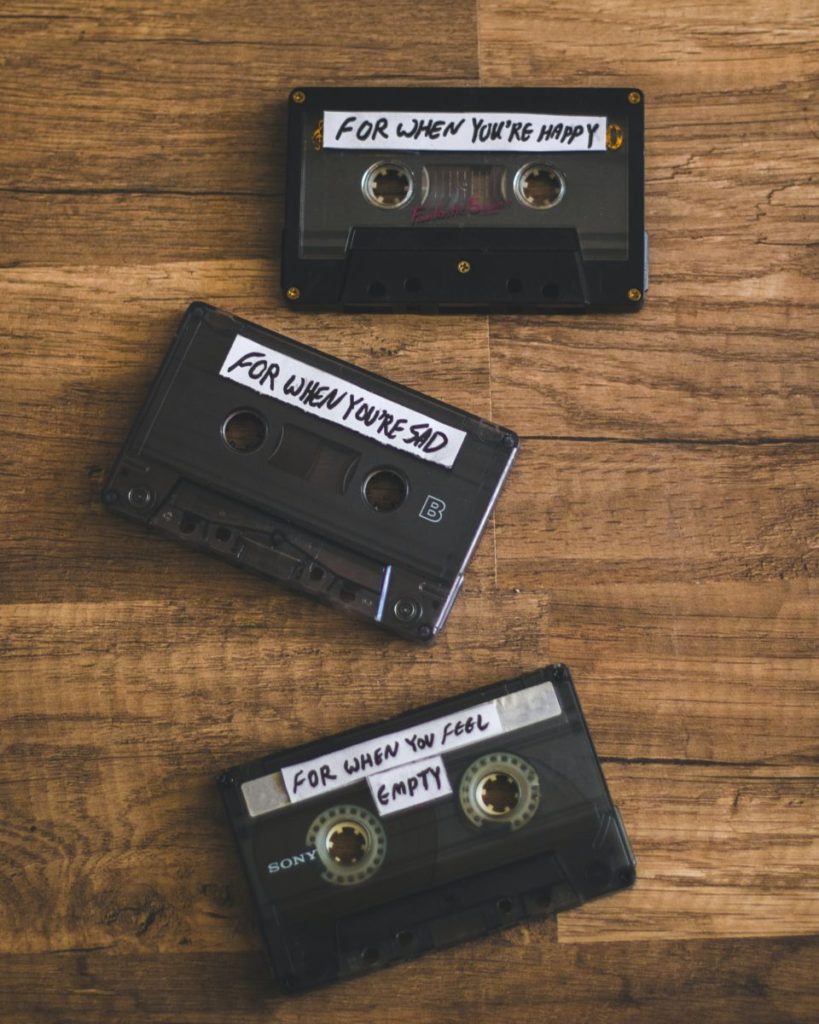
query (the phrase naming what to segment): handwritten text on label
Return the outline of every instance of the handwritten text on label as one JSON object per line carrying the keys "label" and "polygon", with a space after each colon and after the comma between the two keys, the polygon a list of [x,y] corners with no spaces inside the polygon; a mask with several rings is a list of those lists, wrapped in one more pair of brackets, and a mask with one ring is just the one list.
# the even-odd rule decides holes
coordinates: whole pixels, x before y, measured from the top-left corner
{"label": "handwritten text on label", "polygon": [[468,709],[348,747],[303,763],[282,768],[281,772],[288,795],[292,803],[339,788],[376,773],[381,769],[393,768],[481,741],[501,733],[503,728],[495,702],[488,702]]}
{"label": "handwritten text on label", "polygon": [[220,370],[220,375],[262,394],[299,408],[310,414],[345,427],[379,442],[451,469],[466,436],[465,432],[392,401],[335,375],[271,349],[238,334]]}
{"label": "handwritten text on label", "polygon": [[324,148],[400,150],[481,151],[514,151],[537,152],[562,151],[605,151],[607,119],[603,117],[537,114],[410,112],[362,112],[324,111],[323,144]]}
{"label": "handwritten text on label", "polygon": [[383,816],[451,794],[452,790],[442,758],[439,756],[413,762],[369,776],[367,781],[381,816]]}

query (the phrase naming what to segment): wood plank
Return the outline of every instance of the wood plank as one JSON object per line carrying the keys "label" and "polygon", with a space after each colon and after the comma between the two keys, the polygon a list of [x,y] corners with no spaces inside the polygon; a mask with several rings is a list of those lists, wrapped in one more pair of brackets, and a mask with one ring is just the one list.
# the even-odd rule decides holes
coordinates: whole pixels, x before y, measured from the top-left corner
{"label": "wood plank", "polygon": [[[315,1021],[319,1024],[356,1024],[389,1008],[398,1015],[402,1006],[412,1006],[412,1020],[448,1024],[513,1020],[526,1024],[541,1024],[545,1012],[566,1024],[678,1024],[682,1015],[694,1014],[712,1024],[810,1021],[819,999],[816,977],[817,947],[814,939],[782,939],[763,943],[737,940],[561,946],[548,942],[514,942],[512,930],[470,947],[443,951],[420,964],[398,967],[347,984],[343,989],[321,991],[290,999],[275,995],[259,953],[208,954],[192,951],[160,955],[115,955],[88,949],[41,956],[0,956],[0,980],[14,1024],[32,1024],[57,1019],[63,1024],[109,1022],[113,1013],[121,1024],[158,1020],[171,1024],[188,1024],[192,1020],[230,1024]],[[53,1005],[59,1004],[59,1018],[50,1016]]]}
{"label": "wood plank", "polygon": [[805,579],[817,575],[819,552],[816,542],[816,511],[819,506],[819,444],[719,445],[698,444],[584,443],[530,440],[524,444],[496,524],[498,573],[509,585],[525,587],[539,576],[551,587],[570,586],[574,581],[636,583],[687,581]]}
{"label": "wood plank", "polygon": [[[551,438],[696,440],[819,439],[819,356],[814,338],[818,311],[814,278],[807,272],[786,282],[779,298],[754,293],[754,287],[725,280],[707,290],[663,284],[655,289],[639,315],[614,317],[499,318],[490,320],[493,415],[524,434]],[[676,265],[694,255],[693,241]]]}
{"label": "wood plank", "polygon": [[283,194],[280,184],[272,185],[269,193],[238,195],[215,193],[170,193],[153,190],[97,192],[0,191],[0,232],[5,240],[0,265],[9,268],[23,266],[50,267],[95,266],[111,268],[127,265],[147,266],[175,261],[188,264],[221,260],[236,264],[242,260],[273,260],[266,293],[274,302],[278,295],[278,251],[281,234]]}
{"label": "wood plank", "polygon": [[[382,632],[255,580],[253,589],[223,592],[213,574],[174,600],[47,603],[3,607],[0,614],[6,639],[3,652],[10,734],[21,744],[43,724],[59,732],[59,745],[95,744],[100,720],[117,735],[116,745],[136,746],[141,728],[151,728],[150,749],[164,759],[182,747],[174,723],[181,718],[221,742],[233,740],[223,759],[242,759],[271,745],[284,746],[345,728],[560,658],[572,668],[599,751],[606,758],[747,767],[809,765],[817,754],[814,724],[819,667],[815,646],[815,586],[796,582],[750,586],[744,583],[580,587],[547,595],[542,589],[519,593],[468,584],[441,639],[420,657],[415,648],[397,644]],[[340,690],[331,707],[318,710],[308,697],[319,679],[323,691]],[[271,702],[268,664],[287,666],[275,687],[282,701]],[[394,671],[402,684],[394,690],[375,685]],[[498,643],[487,635],[487,623],[501,623]],[[315,641],[315,626],[321,623],[323,643]],[[57,680],[71,680],[71,686],[54,689]]]}
{"label": "wood plank", "polygon": [[523,432],[539,435],[733,439],[817,437],[816,288],[816,217],[819,187],[815,174],[819,145],[810,82],[819,72],[813,7],[788,0],[776,5],[776,16],[764,0],[743,4],[740,18],[732,5],[717,7],[698,0],[674,8],[625,7],[614,0],[597,2],[592,16],[565,0],[550,4],[546,18],[535,0],[503,0],[480,8],[482,85],[551,82],[568,86],[639,86],[646,94],[646,220],[651,242],[651,286],[645,308],[635,317],[513,318],[491,321],[494,413],[503,419],[514,413]]}
{"label": "wood plank", "polygon": [[815,886],[819,844],[814,825],[819,779],[814,763],[800,768],[708,767],[660,761],[657,765],[605,763],[605,773],[629,832],[638,862],[638,881],[633,889],[557,917],[560,942],[579,942],[814,934],[819,916],[819,898]]}
{"label": "wood plank", "polygon": [[[17,756],[26,756],[26,738],[37,734],[44,745],[33,755],[58,759],[59,773],[71,772],[68,749],[77,746],[77,770],[83,778],[89,767],[79,755],[93,748],[95,765],[107,759],[119,762],[123,748],[134,749],[140,757],[180,760],[212,774],[232,761],[251,757],[405,711],[413,707],[529,670],[548,661],[548,601],[541,595],[519,595],[485,589],[468,595],[451,613],[461,618],[427,649],[397,642],[384,632],[301,599],[281,613],[274,601],[214,595],[207,599],[57,603],[0,606],[4,639],[1,653],[6,700],[0,719],[6,723],[8,742],[18,744]],[[487,622],[505,612],[495,657],[487,660]],[[193,727],[217,746],[210,750],[181,742]],[[11,783],[17,776],[12,764],[0,764],[0,779]],[[318,704],[314,698],[330,695],[332,700]]]}
{"label": "wood plank", "polygon": [[[143,3],[137,8],[117,8],[101,1],[82,5],[72,1],[44,9],[39,3],[15,3],[4,7],[6,58],[0,71],[0,87],[6,100],[2,121],[5,144],[0,159],[0,181],[7,187],[25,189],[176,189],[233,193],[269,193],[272,176],[281,182],[287,95],[294,86],[372,84],[375,73],[389,84],[471,84],[477,77],[475,8],[470,0],[442,6],[429,0],[396,0],[387,19],[375,19],[366,5],[352,6],[340,18],[336,4],[315,2],[297,11],[281,0],[264,4],[243,0],[228,7],[215,2]],[[439,60],[438,40],[447,38],[446,61]]]}
{"label": "wood plank", "polygon": [[[2,951],[7,953],[97,947],[146,952],[170,952],[191,942],[197,950],[254,950],[258,945],[249,898],[221,810],[212,772],[244,727],[240,719],[230,741],[218,725],[193,723],[202,753],[185,752],[176,731],[179,752],[159,753],[172,742],[168,729],[144,719],[137,739],[101,714],[95,728],[111,732],[110,750],[82,740],[88,728],[67,729],[49,719],[49,737],[16,758],[17,782],[7,787],[3,849],[7,872],[2,883]],[[711,768],[681,764],[633,765],[608,763],[605,771],[630,834],[638,861],[638,883],[630,890],[558,916],[561,943],[813,934],[817,921],[815,806],[819,783],[815,771],[799,768]],[[543,942],[551,927],[532,924],[518,934],[517,942]],[[81,722],[82,714],[71,710],[66,721]],[[273,724],[268,733],[279,737],[287,731]]]}
{"label": "wood plank", "polygon": [[550,592],[550,652],[571,666],[593,731],[598,752],[604,759],[673,764],[685,761],[742,770],[768,765],[809,767],[817,761],[816,703],[819,692],[819,659],[816,646],[816,580],[749,583],[743,581],[700,584],[682,580],[665,584],[589,583],[577,581]]}

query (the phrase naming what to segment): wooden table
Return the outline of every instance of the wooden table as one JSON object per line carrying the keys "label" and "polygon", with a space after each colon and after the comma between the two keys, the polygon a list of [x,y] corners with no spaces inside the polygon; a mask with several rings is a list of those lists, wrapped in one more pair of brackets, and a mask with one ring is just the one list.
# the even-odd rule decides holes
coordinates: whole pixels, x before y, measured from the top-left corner
{"label": "wooden table", "polygon": [[[2,863],[0,867],[0,1015],[7,1022],[72,1022],[530,1022],[801,1021],[818,1020],[816,784],[819,513],[817,385],[817,5],[809,0],[634,5],[526,0],[292,4],[280,0],[104,2],[6,0],[2,10],[0,221],[2,228],[2,638]],[[637,887],[608,900],[297,1000],[275,994],[213,779],[220,767],[511,675],[554,659],[572,665],[594,737],[640,861]],[[208,300],[514,428],[524,437],[520,458],[443,637],[432,650],[417,649],[104,514],[99,488],[188,301]],[[449,317],[294,315],[277,289],[286,95],[293,85],[376,84],[640,86],[647,95],[647,217],[652,239],[652,292],[639,316]]]}

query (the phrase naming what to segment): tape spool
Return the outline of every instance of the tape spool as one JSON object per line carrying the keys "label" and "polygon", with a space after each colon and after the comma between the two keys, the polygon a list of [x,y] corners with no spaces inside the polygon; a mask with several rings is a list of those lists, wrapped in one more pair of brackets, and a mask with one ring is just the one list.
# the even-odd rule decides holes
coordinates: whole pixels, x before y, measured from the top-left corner
{"label": "tape spool", "polygon": [[382,864],[386,851],[386,835],[380,822],[371,812],[359,806],[345,804],[329,808],[316,817],[309,828],[306,839],[307,845],[316,849],[318,857],[325,869],[323,876],[329,882],[339,885],[357,884],[371,877]]}
{"label": "tape spool", "polygon": [[514,831],[527,824],[535,814],[540,802],[540,785],[537,773],[531,764],[516,755],[504,751],[485,755],[472,763],[463,775],[459,791],[461,807],[469,820],[479,828],[493,823],[506,825]]}

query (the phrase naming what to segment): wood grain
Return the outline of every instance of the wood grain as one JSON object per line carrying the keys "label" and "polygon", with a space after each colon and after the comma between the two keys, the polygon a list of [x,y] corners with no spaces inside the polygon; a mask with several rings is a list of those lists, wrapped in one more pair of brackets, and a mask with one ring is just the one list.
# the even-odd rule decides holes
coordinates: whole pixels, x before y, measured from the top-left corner
{"label": "wood grain", "polygon": [[794,283],[793,295],[774,300],[750,294],[737,302],[737,288],[724,282],[724,291],[697,295],[682,287],[675,296],[658,284],[639,317],[556,317],[543,324],[528,318],[504,318],[491,323],[493,367],[492,385],[493,413],[501,420],[515,422],[525,435],[558,439],[632,439],[670,441],[762,442],[773,440],[816,442],[817,402],[815,383],[819,375],[815,325],[817,321],[816,281],[807,277]]}
{"label": "wood grain", "polygon": [[552,586],[567,585],[580,574],[589,582],[627,582],[805,579],[815,577],[819,561],[816,526],[819,503],[818,446],[786,443],[745,446],[546,441],[528,441],[516,466],[517,484],[510,492],[497,531],[498,571],[520,587],[538,571],[549,577]]}
{"label": "wood grain", "polygon": [[[755,942],[738,940],[635,944],[603,943],[593,946],[558,946],[535,935],[522,942],[520,932],[497,935],[472,946],[473,956],[459,964],[456,950],[444,950],[433,959],[376,974],[378,994],[341,998],[324,990],[288,1001],[274,995],[264,976],[265,965],[259,952],[210,954],[191,951],[159,955],[114,955],[94,950],[80,950],[42,956],[19,956],[0,961],[0,981],[7,995],[8,1012],[21,1024],[55,1019],[74,1020],[86,1013],[100,1019],[111,1013],[127,1024],[156,1019],[173,1024],[187,1024],[192,1020],[225,1024],[304,1019],[345,1024],[375,1018],[385,1004],[393,1014],[410,1005],[414,1019],[456,1024],[466,1019],[513,1019],[524,1024],[542,1022],[545,1008],[565,1019],[620,1024],[678,1024],[683,1010],[719,1024],[741,1020],[757,1024],[809,1022],[816,1004],[815,941],[795,938]],[[448,1001],[433,980],[435,972],[443,972],[458,983],[458,1001]],[[62,992],[60,1017],[54,1017],[47,994],[56,983]],[[524,978],[525,996],[506,980],[511,976]],[[232,992],[230,1000],[214,1000],[214,992]]]}
{"label": "wood grain", "polygon": [[819,112],[813,100],[819,75],[815,5],[786,2],[715,6],[699,0],[676,7],[673,15],[663,6],[597,2],[591,12],[563,0],[550,4],[546,18],[536,0],[502,0],[480,6],[481,82],[486,85],[510,85],[523,81],[608,86],[639,85],[646,95],[646,224],[650,236],[651,296],[639,317],[580,319],[504,319],[491,322],[494,407],[500,417],[515,409],[524,432],[547,436],[620,437],[683,439],[817,438],[817,208],[819,204]]}
{"label": "wood grain", "polygon": [[[654,5],[522,0],[291,5],[242,0],[238,4],[12,0],[2,10],[0,200],[0,418],[0,687],[0,1005],[9,1024],[298,1021],[539,1022],[800,1022],[817,1019],[817,775],[819,439],[816,332],[819,117],[814,101],[819,72],[815,5],[794,2]],[[295,1001],[275,994],[213,778],[223,766],[519,673],[553,659],[571,665],[599,754],[639,857],[633,891]],[[207,300],[514,428],[523,438],[521,454],[440,643],[424,652],[105,514],[98,500],[102,480],[148,388],[180,314],[191,299]],[[284,309],[278,291],[285,96],[294,85],[329,84],[638,85],[647,95],[647,220],[652,242],[652,288],[638,316],[460,318],[303,316]]]}
{"label": "wood grain", "polygon": [[[5,144],[0,161],[0,179],[10,189],[131,191],[166,190],[175,193],[269,193],[274,176],[280,190],[286,96],[295,85],[365,84],[371,81],[464,84],[477,77],[475,8],[466,0],[443,6],[427,0],[401,0],[390,7],[388,20],[373,2],[345,6],[343,16],[329,4],[308,5],[297,11],[282,0],[265,3],[243,0],[226,7],[218,2],[142,3],[133,7],[71,1],[54,5],[31,2],[5,4],[6,55],[0,81],[5,99]],[[437,60],[437,39],[448,38],[445,64]]]}
{"label": "wood grain", "polygon": [[682,580],[665,584],[605,583],[562,587],[550,596],[549,633],[551,655],[569,663],[581,681],[585,710],[594,725],[597,750],[605,760],[673,765],[693,763],[702,767],[735,768],[737,791],[742,787],[745,769],[783,766],[809,769],[817,754],[815,715],[817,659],[815,581],[697,583]]}

